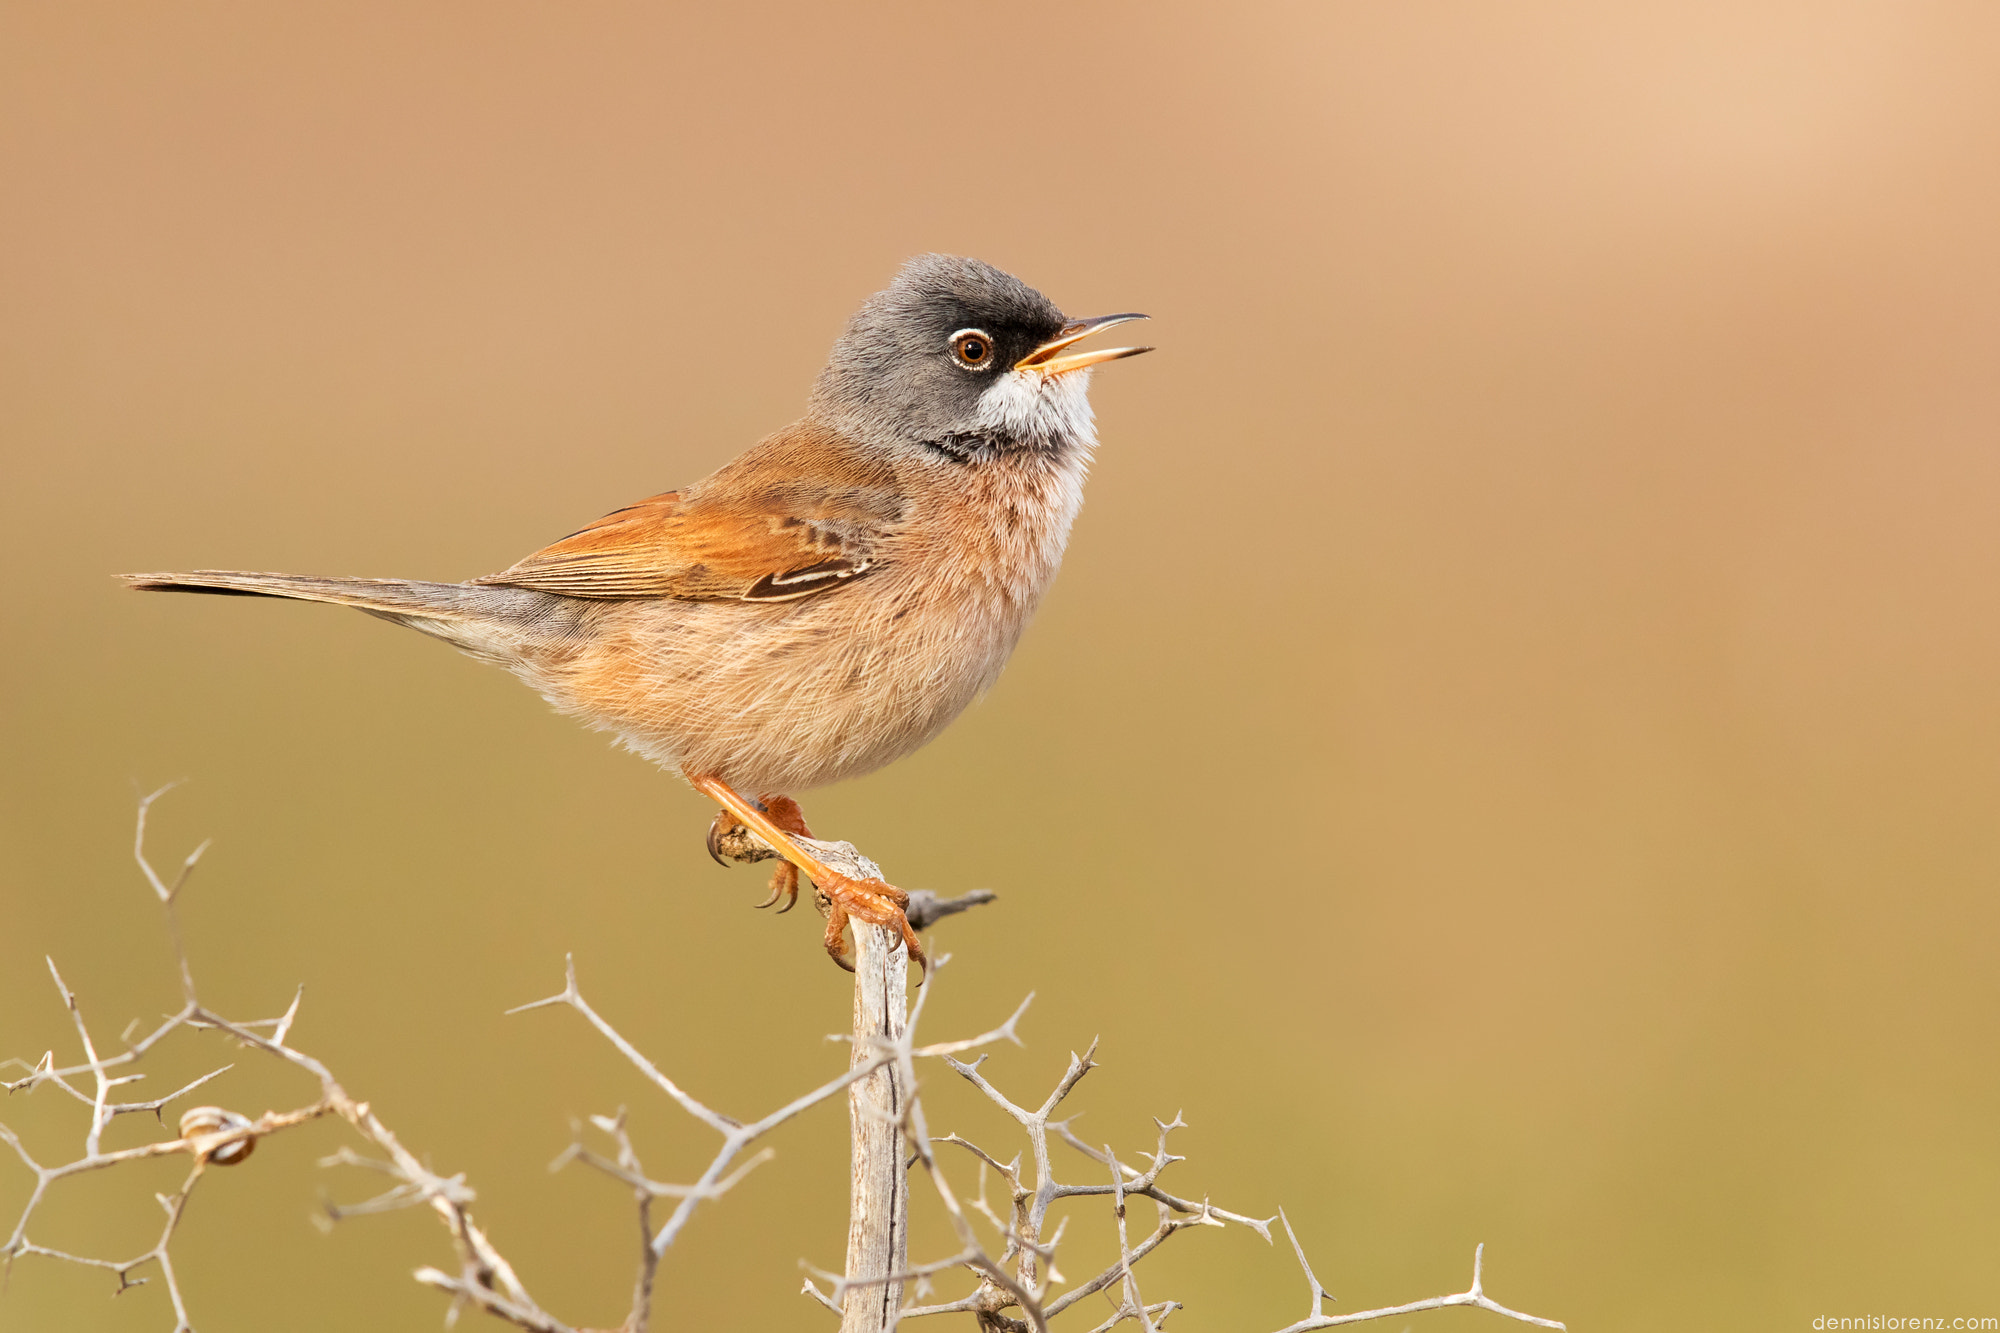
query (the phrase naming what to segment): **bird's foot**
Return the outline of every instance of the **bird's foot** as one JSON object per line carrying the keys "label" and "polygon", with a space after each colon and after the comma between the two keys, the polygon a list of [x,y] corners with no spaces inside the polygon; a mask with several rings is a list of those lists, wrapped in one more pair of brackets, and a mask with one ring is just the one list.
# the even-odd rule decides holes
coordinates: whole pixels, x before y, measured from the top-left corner
{"label": "bird's foot", "polygon": [[832,871],[824,876],[814,875],[815,888],[827,906],[826,950],[838,965],[853,972],[854,966],[848,955],[845,933],[849,918],[866,923],[891,927],[899,934],[912,960],[927,972],[928,960],[907,918],[908,893],[881,880],[859,880]]}
{"label": "bird's foot", "polygon": [[[785,833],[809,838],[813,836],[798,803],[787,795],[768,794],[761,797],[758,804],[776,826]],[[781,860],[770,878],[768,898],[756,905],[759,909],[771,907],[782,895],[786,904],[778,910],[779,916],[788,912],[796,905],[800,880],[798,868],[789,861]]]}
{"label": "bird's foot", "polygon": [[[780,856],[725,808],[717,813],[706,835],[706,846],[713,860],[725,866],[732,862],[745,863]],[[753,804],[782,832],[809,838],[813,836],[796,801],[785,795],[765,795]],[[768,898],[754,906],[760,909],[768,908],[783,898],[786,904],[776,914],[784,914],[796,905],[800,881],[798,868],[782,858],[771,874]]]}
{"label": "bird's foot", "polygon": [[777,915],[786,914],[796,905],[799,889],[799,876],[797,867],[788,862],[781,861],[773,872],[768,886],[769,892],[766,899],[753,906],[759,910],[769,908],[783,897],[786,905],[778,909]]}
{"label": "bird's foot", "polygon": [[848,919],[895,929],[911,958],[927,971],[927,958],[906,914],[909,894],[877,878],[859,879],[834,869],[801,840],[813,839],[797,803],[787,796],[768,794],[752,801],[712,774],[684,773],[689,783],[724,807],[708,831],[708,849],[718,862],[759,860],[771,854],[783,857],[785,863],[774,873],[765,907],[786,896],[788,911],[804,875],[815,887],[815,900],[827,914],[826,949],[836,963],[852,972],[845,941]]}

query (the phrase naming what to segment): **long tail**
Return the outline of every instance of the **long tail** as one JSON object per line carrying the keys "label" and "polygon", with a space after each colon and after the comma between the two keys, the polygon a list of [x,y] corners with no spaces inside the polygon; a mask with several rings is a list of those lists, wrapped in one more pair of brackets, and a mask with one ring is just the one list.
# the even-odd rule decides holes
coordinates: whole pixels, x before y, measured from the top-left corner
{"label": "long tail", "polygon": [[456,620],[478,615],[489,608],[476,605],[480,590],[459,584],[380,579],[318,577],[257,572],[200,570],[187,572],[120,575],[135,590],[186,592],[244,596],[263,596],[346,605],[393,618]]}
{"label": "long tail", "polygon": [[349,606],[436,637],[478,656],[510,666],[522,665],[538,648],[573,632],[581,603],[553,594],[501,586],[358,578],[329,578],[272,573],[203,570],[199,571],[123,575],[123,581],[136,590],[272,597]]}

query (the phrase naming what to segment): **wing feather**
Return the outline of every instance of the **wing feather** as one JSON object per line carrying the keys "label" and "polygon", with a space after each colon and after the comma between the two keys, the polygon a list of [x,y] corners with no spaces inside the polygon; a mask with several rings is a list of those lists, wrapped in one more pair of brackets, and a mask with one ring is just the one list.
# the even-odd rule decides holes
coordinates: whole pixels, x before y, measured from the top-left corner
{"label": "wing feather", "polygon": [[815,595],[852,581],[880,564],[880,543],[895,527],[903,509],[893,492],[851,468],[820,468],[803,474],[791,458],[781,486],[745,485],[764,469],[744,467],[754,459],[749,455],[694,488],[657,495],[615,511],[503,570],[474,582],[534,589],[579,598],[783,601]]}

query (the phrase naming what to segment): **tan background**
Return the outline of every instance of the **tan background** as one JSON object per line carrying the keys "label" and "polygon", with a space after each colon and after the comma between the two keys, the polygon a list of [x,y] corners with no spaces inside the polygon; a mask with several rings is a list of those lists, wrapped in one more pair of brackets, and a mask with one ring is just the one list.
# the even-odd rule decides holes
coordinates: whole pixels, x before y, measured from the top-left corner
{"label": "tan background", "polygon": [[[1345,1309],[1461,1287],[1477,1240],[1500,1298],[1588,1329],[1805,1328],[1818,1313],[2000,1315],[2000,818],[2000,9],[1955,5],[1139,5],[694,8],[516,3],[124,6],[10,1],[0,11],[0,555],[7,571],[0,677],[0,1056],[68,1041],[40,957],[53,953],[107,1034],[172,1003],[164,942],[125,855],[134,792],[185,775],[159,819],[162,856],[218,839],[188,909],[197,963],[217,1003],[254,1015],[308,987],[298,1032],[443,1170],[470,1172],[493,1232],[566,1319],[612,1323],[627,1299],[628,1204],[605,1180],[543,1171],[575,1117],[629,1103],[656,1175],[687,1173],[710,1144],[561,1013],[502,1019],[501,1008],[555,990],[569,949],[601,1007],[701,1095],[752,1115],[825,1075],[847,1000],[810,917],[753,914],[762,877],[706,862],[703,802],[488,670],[415,636],[329,609],[124,595],[112,571],[203,566],[457,578],[491,570],[615,505],[696,477],[791,416],[845,314],[914,251],[980,254],[1081,312],[1148,309],[1161,352],[1098,376],[1104,448],[1062,580],[997,692],[921,756],[808,803],[817,825],[862,843],[907,886],[998,888],[1002,904],[939,934],[954,954],[932,1032],[962,1034],[1041,994],[1000,1080],[1037,1097],[1071,1048],[1105,1035],[1080,1130],[1137,1149],[1156,1114],[1187,1113],[1181,1185],[1248,1212],[1288,1207]],[[312,1166],[339,1133],[276,1142],[198,1195],[180,1252],[202,1329],[434,1328],[441,1302],[406,1276],[446,1251],[424,1215],[309,1227],[315,1190],[355,1199],[374,1182]],[[780,1136],[778,1160],[698,1220],[665,1274],[671,1327],[825,1327],[797,1294],[799,1259],[838,1266],[843,1125],[833,1110]],[[1186,1329],[1258,1329],[1298,1317],[1292,1259],[1240,1233],[1195,1233],[1157,1261],[1147,1295],[1187,1299]],[[25,1261],[0,1305],[0,1328],[165,1328],[158,1286],[109,1302],[103,1277]],[[51,1208],[37,1238],[99,1252],[143,1248],[166,1173],[95,1180]],[[71,1113],[46,1092],[0,1107],[52,1158]],[[245,1066],[217,1094],[248,1111],[304,1099],[299,1084]],[[938,1083],[934,1124],[1005,1137]],[[229,1055],[197,1040],[159,1076]],[[1093,1210],[1069,1268],[1102,1253]],[[8,1217],[26,1176],[0,1162]]]}

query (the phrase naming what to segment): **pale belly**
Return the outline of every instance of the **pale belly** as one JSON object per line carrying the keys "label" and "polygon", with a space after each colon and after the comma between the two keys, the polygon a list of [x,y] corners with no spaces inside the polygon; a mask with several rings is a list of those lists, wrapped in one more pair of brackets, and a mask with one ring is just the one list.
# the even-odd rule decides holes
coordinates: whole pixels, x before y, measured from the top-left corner
{"label": "pale belly", "polygon": [[715,776],[750,794],[794,793],[871,771],[912,752],[934,737],[996,679],[1034,608],[995,593],[969,598],[961,587],[946,607],[939,589],[883,581],[870,589],[859,586],[789,604],[660,601],[607,603],[593,614],[595,632],[576,652],[519,669],[556,706],[618,736],[629,748],[671,770]]}

